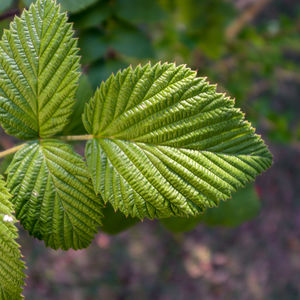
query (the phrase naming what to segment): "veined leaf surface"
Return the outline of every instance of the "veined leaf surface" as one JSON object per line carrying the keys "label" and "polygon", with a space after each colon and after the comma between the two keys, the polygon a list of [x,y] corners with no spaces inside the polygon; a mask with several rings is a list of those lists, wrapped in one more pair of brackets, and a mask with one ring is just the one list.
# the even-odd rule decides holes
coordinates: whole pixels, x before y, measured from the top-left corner
{"label": "veined leaf surface", "polygon": [[148,64],[143,67],[129,68],[112,76],[97,90],[95,95],[86,106],[83,119],[87,131],[95,137],[87,144],[86,155],[95,190],[106,202],[110,201],[115,209],[120,209],[124,214],[142,218],[160,218],[174,216],[197,216],[207,208],[217,206],[219,201],[229,198],[232,192],[243,186],[271,165],[272,157],[264,143],[247,121],[241,111],[234,107],[234,101],[222,94],[216,92],[216,87],[210,84],[203,78],[196,77],[196,73],[188,68],[171,64],[157,64],[153,66]]}
{"label": "veined leaf surface", "polygon": [[67,23],[67,14],[61,13],[59,7],[53,0],[38,0],[35,4],[30,6],[29,10],[24,10],[20,18],[16,16],[9,29],[4,32],[0,45],[0,121],[3,128],[10,134],[22,139],[34,139],[38,137],[47,137],[52,136],[61,131],[68,123],[68,119],[72,112],[72,107],[79,74],[79,59],[77,45],[77,40],[73,38],[72,24]]}
{"label": "veined leaf surface", "polygon": [[14,224],[16,221],[12,213],[13,211],[13,205],[9,200],[11,196],[8,192],[4,184],[2,177],[0,177],[0,299],[7,300],[16,300],[24,298],[21,296],[25,275],[23,271],[25,267],[23,261],[21,261],[21,254],[18,245],[15,240],[18,236],[17,229]]}
{"label": "veined leaf surface", "polygon": [[8,170],[8,185],[14,197],[11,201],[15,204],[16,216],[27,231],[34,236],[45,241],[46,245],[56,249],[61,248],[65,250],[70,248],[77,249],[85,248],[89,245],[101,223],[101,211],[102,205],[100,199],[97,199],[90,181],[86,166],[80,155],[76,154],[70,146],[58,141],[52,140],[33,142],[28,144],[17,152]]}

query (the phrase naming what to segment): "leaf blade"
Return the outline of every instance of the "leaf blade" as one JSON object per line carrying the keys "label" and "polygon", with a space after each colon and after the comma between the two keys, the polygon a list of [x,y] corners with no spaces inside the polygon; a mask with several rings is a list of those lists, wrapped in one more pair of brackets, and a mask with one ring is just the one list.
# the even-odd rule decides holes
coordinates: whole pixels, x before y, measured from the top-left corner
{"label": "leaf blade", "polygon": [[73,32],[71,24],[67,23],[67,15],[60,12],[59,6],[55,2],[48,0],[38,0],[35,4],[30,6],[29,11],[25,10],[20,18],[16,16],[9,29],[4,32],[0,45],[1,52],[0,59],[0,121],[6,132],[22,139],[30,139],[53,136],[64,128],[72,111],[73,100],[79,76],[79,62],[77,42],[73,37]]}
{"label": "leaf blade", "polygon": [[16,221],[13,215],[13,208],[12,204],[9,200],[11,197],[1,176],[0,179],[0,246],[0,293],[1,299],[24,299],[21,295],[25,277],[24,270],[25,266],[21,258],[20,247],[15,240],[18,236],[17,229],[14,224]]}
{"label": "leaf blade", "polygon": [[8,170],[8,180],[9,186],[14,196],[12,200],[16,208],[16,215],[20,220],[24,228],[28,230],[30,234],[45,241],[46,245],[56,249],[61,248],[65,250],[70,248],[77,249],[81,249],[88,246],[101,223],[100,219],[102,215],[101,211],[102,205],[99,198],[98,200],[93,191],[86,168],[85,164],[80,156],[74,152],[68,145],[55,140],[48,140],[44,141],[31,143],[25,146],[16,154]]}
{"label": "leaf blade", "polygon": [[235,108],[232,100],[216,92],[216,87],[206,82],[204,78],[197,78],[196,73],[185,67],[172,64],[157,64],[153,66],[148,64],[133,70],[131,67],[110,77],[106,82],[102,84],[85,108],[83,122],[88,132],[94,136],[94,140],[87,142],[86,157],[96,193],[100,194],[105,202],[110,201],[115,209],[120,209],[124,214],[142,218],[197,215],[208,207],[216,206],[220,200],[224,200],[230,197],[231,193],[242,187],[271,165],[271,155],[260,137],[256,134],[239,109]]}

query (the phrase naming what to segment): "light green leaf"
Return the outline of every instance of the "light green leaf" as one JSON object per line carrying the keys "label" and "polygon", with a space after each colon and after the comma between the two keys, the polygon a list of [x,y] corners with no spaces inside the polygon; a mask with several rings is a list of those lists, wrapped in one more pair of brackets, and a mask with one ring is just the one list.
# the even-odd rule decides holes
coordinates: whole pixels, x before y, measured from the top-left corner
{"label": "light green leaf", "polygon": [[101,200],[96,198],[95,194],[92,187],[85,164],[80,156],[74,152],[70,146],[58,141],[52,140],[31,142],[17,152],[8,170],[8,185],[14,197],[11,201],[15,204],[16,216],[24,227],[32,235],[45,241],[46,245],[56,249],[61,248],[65,250],[70,248],[77,249],[85,248],[89,245],[101,222]]}
{"label": "light green leaf", "polygon": [[218,208],[211,208],[206,210],[203,215],[196,217],[185,218],[179,217],[173,217],[165,219],[160,220],[166,228],[174,232],[182,232],[189,231],[196,227],[200,223],[204,223],[210,226],[237,226],[245,222],[250,220],[256,216],[259,212],[261,206],[253,184],[249,184],[249,185],[233,194],[232,199],[224,202],[221,202]]}
{"label": "light green leaf", "polygon": [[15,241],[18,237],[17,229],[15,225],[16,221],[12,213],[13,211],[13,205],[9,200],[11,197],[6,188],[2,176],[0,178],[0,300],[16,300],[24,298],[21,296],[25,275],[23,271],[25,267],[23,261],[21,261],[21,254],[19,249],[19,245]]}
{"label": "light green leaf", "polygon": [[47,137],[52,136],[59,132],[65,127],[72,112],[72,108],[79,75],[79,60],[77,42],[73,37],[72,25],[68,23],[66,14],[60,13],[58,4],[51,0],[38,0],[35,4],[30,6],[29,10],[23,12],[21,18],[16,17],[12,23],[9,30],[4,32],[0,46],[0,121],[7,133],[22,139],[33,139],[39,137]]}
{"label": "light green leaf", "polygon": [[109,201],[115,209],[120,209],[124,214],[141,218],[148,217],[193,216],[198,215],[207,208],[216,206],[220,200],[228,199],[232,192],[243,186],[271,165],[272,158],[266,146],[238,109],[234,108],[234,101],[222,94],[216,93],[216,87],[208,84],[204,78],[197,78],[195,72],[183,66],[177,67],[173,64],[157,64],[153,67],[149,64],[143,67],[129,68],[112,76],[100,87],[85,109],[83,120],[87,131],[95,137],[87,143],[86,155],[96,194],[100,194],[105,202]]}

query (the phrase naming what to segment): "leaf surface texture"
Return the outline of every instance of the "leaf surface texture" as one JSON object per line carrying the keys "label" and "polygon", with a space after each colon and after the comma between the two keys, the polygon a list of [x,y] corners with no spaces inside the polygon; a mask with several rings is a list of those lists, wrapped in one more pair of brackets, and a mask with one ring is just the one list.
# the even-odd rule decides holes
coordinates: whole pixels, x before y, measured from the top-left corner
{"label": "leaf surface texture", "polygon": [[15,225],[16,221],[15,217],[13,215],[13,206],[9,199],[12,198],[11,197],[6,188],[2,177],[0,177],[0,300],[16,300],[24,298],[21,296],[25,275],[23,271],[25,267],[23,262],[21,259],[21,254],[19,249],[19,245],[15,241],[18,237],[17,229]]}
{"label": "leaf surface texture", "polygon": [[77,249],[85,248],[89,245],[101,223],[101,200],[96,197],[91,184],[85,163],[79,155],[74,152],[70,146],[58,141],[52,140],[36,142],[29,143],[17,152],[8,170],[8,184],[11,191],[14,196],[12,200],[15,205],[16,212],[16,216],[24,227],[32,235],[45,241],[46,245],[56,249],[60,248],[66,250],[70,248]]}
{"label": "leaf surface texture", "polygon": [[60,12],[60,8],[54,1],[38,0],[35,4],[30,6],[29,10],[24,10],[20,18],[16,16],[9,29],[4,32],[0,45],[0,123],[7,133],[22,139],[34,139],[38,137],[47,137],[55,135],[65,127],[72,112],[72,108],[79,75],[79,60],[77,42],[73,37],[72,25],[67,22],[67,15]]}
{"label": "leaf surface texture", "polygon": [[244,115],[239,109],[235,108],[233,100],[216,91],[216,87],[210,84],[203,78],[198,78],[195,72],[184,66],[177,66],[173,64],[157,64],[153,66],[149,64],[135,69],[130,68],[111,76],[96,92],[95,95],[86,106],[83,116],[83,122],[88,132],[95,137],[87,143],[86,156],[96,193],[100,194],[105,202],[109,201],[114,207],[127,215],[140,218],[160,218],[174,216],[197,216],[207,208],[217,206],[219,201],[230,198],[231,193],[242,187],[271,165],[272,157],[266,146],[248,122],[244,120]]}

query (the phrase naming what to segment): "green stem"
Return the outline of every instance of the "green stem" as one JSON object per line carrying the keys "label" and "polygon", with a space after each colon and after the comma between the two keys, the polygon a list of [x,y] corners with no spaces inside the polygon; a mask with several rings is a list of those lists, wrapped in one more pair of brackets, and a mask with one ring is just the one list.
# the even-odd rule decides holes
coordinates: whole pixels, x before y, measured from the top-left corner
{"label": "green stem", "polygon": [[0,158],[3,158],[8,155],[12,154],[16,152],[25,146],[27,144],[22,144],[18,146],[16,146],[14,147],[4,151],[0,152]]}
{"label": "green stem", "polygon": [[[78,136],[65,136],[55,137],[58,139],[65,141],[84,141],[89,140],[93,138],[93,135],[80,135]],[[11,148],[4,151],[0,152],[0,159],[3,158],[8,155],[12,154],[23,148],[26,144],[26,143],[19,145]]]}
{"label": "green stem", "polygon": [[65,141],[84,141],[89,140],[93,138],[93,135],[79,135],[77,136],[66,136],[56,137],[59,139]]}

